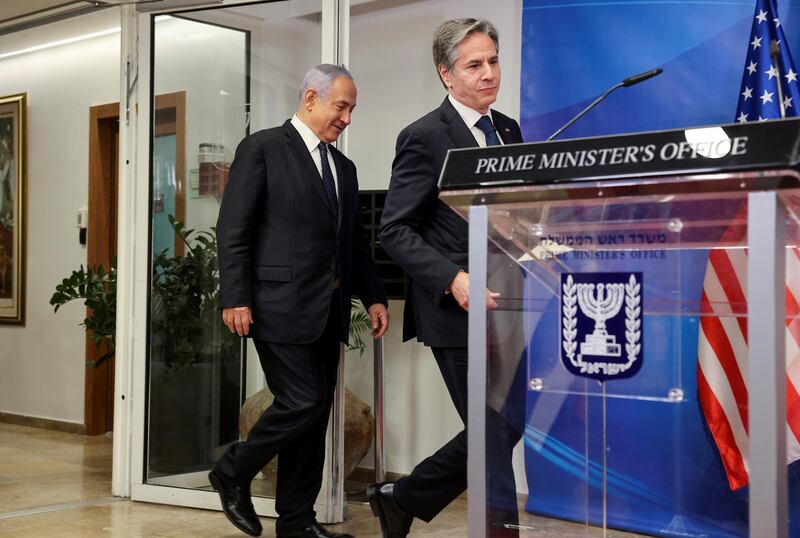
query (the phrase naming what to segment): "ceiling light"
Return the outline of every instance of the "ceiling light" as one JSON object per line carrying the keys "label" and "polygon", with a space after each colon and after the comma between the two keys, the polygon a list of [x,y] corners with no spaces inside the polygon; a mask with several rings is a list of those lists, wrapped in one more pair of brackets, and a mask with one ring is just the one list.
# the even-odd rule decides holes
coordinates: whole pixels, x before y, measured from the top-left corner
{"label": "ceiling light", "polygon": [[6,53],[0,53],[0,59],[3,59],[28,53],[47,49],[78,42],[114,34],[121,32],[121,28],[119,27],[114,28],[98,32],[82,35],[77,37],[60,40],[55,41]]}

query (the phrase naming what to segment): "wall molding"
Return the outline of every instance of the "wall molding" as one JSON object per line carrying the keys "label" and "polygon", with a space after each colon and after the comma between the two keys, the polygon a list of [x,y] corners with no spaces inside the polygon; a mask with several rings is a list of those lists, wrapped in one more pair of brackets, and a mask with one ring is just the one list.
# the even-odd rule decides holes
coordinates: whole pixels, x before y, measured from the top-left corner
{"label": "wall molding", "polygon": [[0,412],[0,423],[4,423],[30,427],[34,427],[56,431],[83,435],[85,432],[84,424],[45,418]]}

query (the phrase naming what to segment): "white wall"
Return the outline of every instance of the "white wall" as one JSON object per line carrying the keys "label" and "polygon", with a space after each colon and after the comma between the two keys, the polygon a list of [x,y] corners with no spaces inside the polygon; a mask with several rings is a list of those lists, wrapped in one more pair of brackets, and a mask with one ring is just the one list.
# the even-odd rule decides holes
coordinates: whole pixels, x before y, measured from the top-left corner
{"label": "white wall", "polygon": [[[27,321],[24,327],[0,326],[0,411],[72,422],[83,423],[85,340],[83,329],[79,325],[86,310],[82,304],[70,304],[54,315],[49,299],[60,280],[86,261],[86,251],[78,243],[78,232],[75,227],[76,210],[87,205],[89,107],[119,101],[119,34],[108,36],[0,60],[0,95],[24,92],[28,93],[28,152]],[[25,47],[119,27],[118,9],[110,9],[95,14],[3,37],[0,41],[0,54]]]}
{"label": "white wall", "polygon": [[[388,189],[396,136],[402,128],[439,105],[446,95],[433,66],[431,41],[435,29],[443,20],[466,17],[486,18],[494,23],[499,32],[502,82],[495,108],[513,117],[519,117],[520,44],[522,0],[504,0],[493,2],[477,0],[381,0],[352,6],[350,66],[358,88],[358,105],[349,128],[349,155],[358,167],[360,188],[365,189]],[[386,467],[388,471],[407,473],[420,461],[431,454],[461,429],[461,424],[430,350],[416,342],[401,343],[403,301],[392,301],[390,305],[391,327],[385,341],[385,433]],[[355,353],[348,353],[346,372],[347,386],[368,404],[372,405],[372,351],[370,347],[361,358]],[[371,467],[373,459],[371,450],[361,465]],[[525,484],[518,477],[518,485]]]}

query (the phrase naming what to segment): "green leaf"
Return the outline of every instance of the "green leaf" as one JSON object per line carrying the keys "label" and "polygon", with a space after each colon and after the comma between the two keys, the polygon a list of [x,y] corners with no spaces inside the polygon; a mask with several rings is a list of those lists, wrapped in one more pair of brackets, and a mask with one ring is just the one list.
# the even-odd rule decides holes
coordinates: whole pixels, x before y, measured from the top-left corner
{"label": "green leaf", "polygon": [[[166,367],[162,381],[167,381],[187,372],[195,363],[217,361],[238,361],[241,353],[242,340],[223,327],[220,316],[219,281],[216,232],[214,228],[196,231],[189,228],[169,214],[168,219],[176,235],[186,246],[184,256],[170,255],[168,248],[154,253],[152,257],[150,291],[150,360],[164,363]],[[114,358],[116,322],[117,259],[110,266],[88,267],[81,266],[57,284],[50,300],[55,312],[70,301],[81,300],[90,310],[81,324],[96,345],[108,345],[108,351],[92,363],[97,366]],[[357,349],[363,354],[366,336],[371,330],[371,324],[368,316],[357,302],[351,301],[351,349]]]}

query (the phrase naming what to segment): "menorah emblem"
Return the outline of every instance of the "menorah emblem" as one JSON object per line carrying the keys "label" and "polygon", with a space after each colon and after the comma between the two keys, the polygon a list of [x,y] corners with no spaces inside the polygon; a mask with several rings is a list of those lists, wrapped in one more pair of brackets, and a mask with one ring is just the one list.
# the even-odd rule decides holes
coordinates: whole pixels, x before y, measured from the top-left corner
{"label": "menorah emblem", "polygon": [[609,335],[606,329],[606,320],[617,315],[621,308],[625,293],[625,286],[621,283],[611,284],[577,283],[577,299],[582,312],[595,321],[593,334],[588,334],[580,346],[580,355],[587,355],[613,357],[620,357],[622,352],[621,346],[613,335]]}
{"label": "menorah emblem", "polygon": [[561,273],[561,325],[560,329],[562,362],[571,373],[603,381],[608,379],[630,377],[641,369],[643,354],[643,300],[642,273],[636,272],[625,273],[600,272],[596,273]]}

